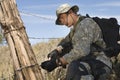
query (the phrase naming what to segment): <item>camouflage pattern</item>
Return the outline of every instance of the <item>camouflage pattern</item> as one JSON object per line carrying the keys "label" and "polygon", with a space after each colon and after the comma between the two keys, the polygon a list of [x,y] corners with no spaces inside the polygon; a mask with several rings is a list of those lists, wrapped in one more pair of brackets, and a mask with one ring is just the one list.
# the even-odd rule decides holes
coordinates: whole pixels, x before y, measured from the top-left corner
{"label": "camouflage pattern", "polygon": [[[102,38],[102,36],[101,31],[99,27],[96,23],[95,21],[94,21],[90,18],[85,18],[85,19],[81,21],[79,19],[75,26],[71,29],[70,33],[66,36],[65,41],[68,42],[66,41],[71,41],[73,45],[73,49],[67,54],[62,57],[69,63],[73,61],[74,60],[79,59],[84,56],[88,55],[90,52],[90,44],[93,43],[93,42],[98,44],[99,46],[104,47],[105,47],[105,44]],[[96,59],[100,60],[106,64],[110,67],[112,67],[112,65],[109,58],[107,57],[103,54],[102,55],[103,51],[101,54],[97,54],[96,58],[97,56],[98,58]],[[104,57],[101,57],[102,56]]]}

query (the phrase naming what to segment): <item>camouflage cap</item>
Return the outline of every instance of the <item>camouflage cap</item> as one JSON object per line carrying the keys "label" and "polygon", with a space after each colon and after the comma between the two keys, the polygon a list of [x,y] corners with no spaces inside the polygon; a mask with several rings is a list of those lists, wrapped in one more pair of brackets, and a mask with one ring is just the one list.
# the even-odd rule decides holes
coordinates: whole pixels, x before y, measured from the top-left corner
{"label": "camouflage cap", "polygon": [[67,4],[64,4],[60,5],[56,11],[57,18],[56,21],[56,25],[62,25],[59,21],[59,15],[63,13],[67,13],[70,9],[74,10],[72,11],[76,13],[80,10],[79,9],[77,5],[71,6],[70,5],[66,3]]}

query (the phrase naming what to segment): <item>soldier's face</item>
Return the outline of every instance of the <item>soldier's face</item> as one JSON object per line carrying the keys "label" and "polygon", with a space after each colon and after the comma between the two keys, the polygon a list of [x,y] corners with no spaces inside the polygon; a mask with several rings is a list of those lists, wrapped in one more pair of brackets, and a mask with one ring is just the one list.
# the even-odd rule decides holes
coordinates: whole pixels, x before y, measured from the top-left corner
{"label": "soldier's face", "polygon": [[71,17],[70,19],[70,14],[62,13],[64,14],[60,14],[59,16],[59,20],[62,25],[67,25],[65,26],[71,27],[72,26]]}

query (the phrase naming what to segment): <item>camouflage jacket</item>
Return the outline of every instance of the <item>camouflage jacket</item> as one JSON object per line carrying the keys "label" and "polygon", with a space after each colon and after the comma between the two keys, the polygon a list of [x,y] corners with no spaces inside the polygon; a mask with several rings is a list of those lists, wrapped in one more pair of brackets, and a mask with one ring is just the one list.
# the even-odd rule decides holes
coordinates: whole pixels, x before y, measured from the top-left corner
{"label": "camouflage jacket", "polygon": [[[87,18],[83,19],[81,22],[80,19],[78,21],[75,26],[71,29],[70,33],[66,36],[64,41],[67,42],[71,41],[73,45],[72,44],[73,48],[69,53],[64,55],[63,58],[69,63],[73,61],[74,60],[80,59],[80,58],[85,56],[89,54],[90,52],[90,45],[93,43],[95,43],[102,47],[105,47],[105,44],[102,38],[102,36],[101,31],[99,27],[95,21],[92,21],[94,20],[90,18]],[[96,59],[97,59],[103,62],[109,66],[112,67],[112,65],[109,58],[105,56],[106,55],[102,52],[101,52],[97,55]]]}

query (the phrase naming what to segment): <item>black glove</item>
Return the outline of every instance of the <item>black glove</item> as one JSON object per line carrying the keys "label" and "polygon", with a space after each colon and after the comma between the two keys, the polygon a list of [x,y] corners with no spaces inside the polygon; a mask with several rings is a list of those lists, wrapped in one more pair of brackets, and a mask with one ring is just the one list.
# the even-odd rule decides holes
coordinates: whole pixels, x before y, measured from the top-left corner
{"label": "black glove", "polygon": [[52,59],[50,60],[48,60],[41,63],[41,67],[49,72],[53,71],[57,66],[56,60],[54,59],[55,60]]}
{"label": "black glove", "polygon": [[57,59],[59,54],[59,53],[56,49],[54,50],[47,55],[47,57],[53,59]]}

